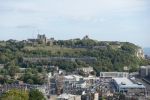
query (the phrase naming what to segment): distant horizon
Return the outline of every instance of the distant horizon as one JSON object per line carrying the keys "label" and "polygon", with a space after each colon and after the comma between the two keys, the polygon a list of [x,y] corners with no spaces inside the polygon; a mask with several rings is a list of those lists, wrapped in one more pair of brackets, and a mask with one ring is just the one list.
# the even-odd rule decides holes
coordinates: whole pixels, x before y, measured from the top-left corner
{"label": "distant horizon", "polygon": [[[46,39],[53,38],[56,40],[67,40],[80,38],[81,39],[85,36],[88,34],[86,34],[81,36],[81,34],[78,38],[77,36],[75,37],[71,37],[69,38],[70,37],[66,38],[58,37],[60,38],[53,36],[49,36],[51,35],[37,33],[37,34],[34,34],[33,36],[33,33],[31,37],[31,35],[27,37],[21,38],[16,38],[14,37],[10,38],[12,37],[8,38],[7,36],[7,39],[1,39],[1,38],[0,36],[0,41],[7,41],[11,39],[19,41],[31,39],[36,39],[38,34],[42,35],[44,35],[48,38]],[[88,35],[89,36],[89,38],[94,40],[101,41],[109,41],[107,42],[111,41],[109,42],[113,41],[124,42],[129,42],[134,44],[143,48],[150,48],[150,46],[148,47],[144,47],[136,43],[128,41],[118,40],[106,40],[98,39]],[[15,36],[15,35],[14,34],[14,36]]]}
{"label": "distant horizon", "polygon": [[146,48],[143,48],[144,52],[145,55],[149,55],[150,57],[150,47]]}

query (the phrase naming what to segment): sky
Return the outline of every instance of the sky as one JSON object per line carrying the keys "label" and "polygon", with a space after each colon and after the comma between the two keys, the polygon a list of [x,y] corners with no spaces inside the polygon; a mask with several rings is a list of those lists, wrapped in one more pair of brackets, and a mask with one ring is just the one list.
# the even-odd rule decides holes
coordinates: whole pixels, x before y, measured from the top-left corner
{"label": "sky", "polygon": [[36,38],[37,33],[44,34],[48,37],[53,37],[56,39],[61,39],[81,38],[86,35],[89,35],[90,38],[95,39],[101,41],[121,41],[126,42],[126,41],[134,43],[142,47],[150,47],[150,0],[0,0],[0,40],[16,39],[19,40],[30,38]]}

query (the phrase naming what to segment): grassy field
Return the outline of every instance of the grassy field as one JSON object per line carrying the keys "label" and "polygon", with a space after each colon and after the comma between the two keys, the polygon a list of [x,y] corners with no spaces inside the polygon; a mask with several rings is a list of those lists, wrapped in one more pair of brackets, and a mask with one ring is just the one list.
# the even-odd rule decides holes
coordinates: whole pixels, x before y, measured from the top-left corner
{"label": "grassy field", "polygon": [[60,52],[61,54],[66,53],[75,53],[76,51],[76,53],[80,52],[84,51],[83,52],[87,50],[83,48],[71,48],[56,46],[34,46],[36,47],[32,46],[27,46],[23,48],[23,50],[32,51],[47,51],[48,53],[50,50],[52,54]]}

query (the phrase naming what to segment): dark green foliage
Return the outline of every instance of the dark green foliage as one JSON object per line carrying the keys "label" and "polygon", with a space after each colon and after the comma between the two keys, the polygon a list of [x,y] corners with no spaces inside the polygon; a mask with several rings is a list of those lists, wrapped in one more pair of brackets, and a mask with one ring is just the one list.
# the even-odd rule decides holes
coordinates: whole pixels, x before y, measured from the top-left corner
{"label": "dark green foliage", "polygon": [[34,89],[30,91],[29,94],[29,100],[46,100],[44,96],[39,90],[35,89]]}
{"label": "dark green foliage", "polygon": [[17,89],[13,89],[11,90],[10,90],[0,96],[0,100],[29,100],[29,98],[28,91],[21,90]]}
{"label": "dark green foliage", "polygon": [[43,94],[43,93],[36,89],[33,89],[29,91],[25,90],[15,89],[11,89],[13,90],[10,90],[0,96],[0,100],[46,100]]}
{"label": "dark green foliage", "polygon": [[25,83],[34,84],[43,84],[47,82],[46,79],[46,77],[42,74],[38,74],[40,73],[36,70],[38,69],[28,69],[24,72],[26,73],[19,79],[21,80],[25,82]]}
{"label": "dark green foliage", "polygon": [[[90,65],[90,66],[94,67],[94,68],[97,73],[97,74],[101,71],[123,71],[123,66],[128,66],[130,69],[130,71],[136,71],[139,66],[141,65],[145,65],[150,64],[150,61],[137,58],[135,55],[136,51],[139,47],[131,43],[125,42],[107,42],[101,41],[101,42],[89,39],[85,40],[78,39],[75,39],[71,40],[61,40],[55,41],[53,46],[45,46],[40,44],[33,46],[27,44],[22,42],[17,42],[14,40],[4,41],[0,42],[0,63],[2,64],[6,64],[6,71],[1,71],[2,74],[8,74],[15,77],[15,73],[18,72],[18,66],[23,67],[30,68],[32,69],[31,73],[26,73],[22,78],[25,82],[32,83],[39,83],[35,81],[37,81],[41,82],[40,84],[44,82],[38,81],[41,80],[36,77],[37,73],[43,73],[44,69],[35,67],[38,65],[54,65],[58,66],[62,69],[66,70],[67,71],[74,71],[76,68],[81,67],[86,67]],[[41,61],[43,62],[38,62],[35,64],[28,62],[24,63],[22,57],[50,57],[48,56],[57,57],[83,57],[88,56],[97,58],[97,61],[93,63],[94,62],[88,62],[86,63],[82,61],[77,61],[73,62],[69,61],[64,62],[64,61],[51,62]],[[99,49],[94,49],[93,47],[97,45]],[[46,69],[46,71],[50,71],[50,69]],[[103,47],[104,47],[106,48],[104,50]]]}

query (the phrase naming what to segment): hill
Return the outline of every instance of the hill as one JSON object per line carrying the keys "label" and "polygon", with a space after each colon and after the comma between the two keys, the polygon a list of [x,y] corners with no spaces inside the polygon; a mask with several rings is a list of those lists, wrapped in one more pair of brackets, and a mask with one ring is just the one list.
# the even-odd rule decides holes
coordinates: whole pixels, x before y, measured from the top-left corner
{"label": "hill", "polygon": [[[143,58],[142,49],[139,47],[133,44],[128,42],[108,41],[98,41],[90,39],[73,39],[69,40],[55,40],[51,45],[39,42],[18,41],[13,40],[5,41],[1,41],[0,44],[0,63],[3,64],[7,64],[11,62],[16,66],[23,67],[28,67],[32,68],[41,65],[54,65],[58,66],[62,69],[69,71],[74,71],[76,68],[81,67],[93,66],[96,72],[98,73],[101,71],[123,71],[123,66],[128,66],[130,70],[131,71],[135,71],[141,65],[145,65],[149,63],[149,62],[144,59]],[[97,59],[95,60],[93,62],[93,59]],[[24,58],[26,58],[25,62]]]}

